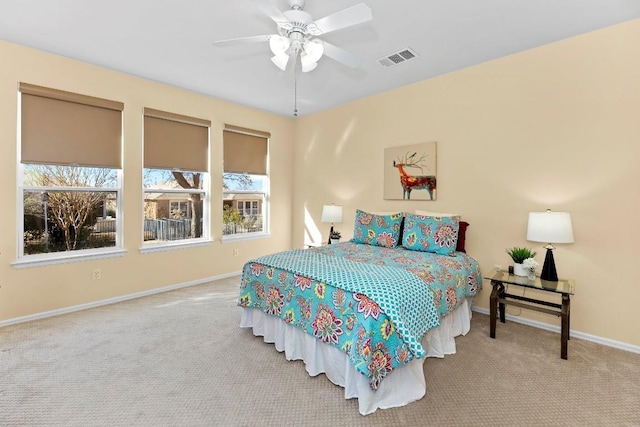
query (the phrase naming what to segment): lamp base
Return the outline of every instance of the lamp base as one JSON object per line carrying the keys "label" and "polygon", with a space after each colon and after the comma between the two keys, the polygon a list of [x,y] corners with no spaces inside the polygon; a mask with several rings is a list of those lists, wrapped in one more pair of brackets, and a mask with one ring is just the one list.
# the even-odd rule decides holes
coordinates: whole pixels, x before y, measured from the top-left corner
{"label": "lamp base", "polygon": [[547,248],[545,259],[542,270],[540,276],[541,280],[558,282],[558,278],[556,269],[552,250],[554,248]]}
{"label": "lamp base", "polygon": [[329,236],[327,243],[327,244],[331,244],[331,235],[333,234],[334,230],[334,228],[332,224],[331,226]]}

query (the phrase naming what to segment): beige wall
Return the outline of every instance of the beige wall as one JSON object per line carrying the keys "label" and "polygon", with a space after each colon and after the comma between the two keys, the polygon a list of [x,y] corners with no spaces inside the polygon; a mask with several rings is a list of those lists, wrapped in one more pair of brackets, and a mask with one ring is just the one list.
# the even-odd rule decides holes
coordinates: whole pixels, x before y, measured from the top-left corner
{"label": "beige wall", "polygon": [[[0,200],[5,201],[0,216],[0,321],[92,302],[240,271],[245,260],[267,253],[288,249],[291,244],[292,163],[293,127],[291,119],[255,110],[143,79],[74,61],[0,41],[0,146]],[[125,257],[22,269],[12,268],[11,263],[16,260],[17,218],[14,207],[16,198],[16,132],[18,81],[124,102],[124,239]],[[211,163],[212,189],[211,202],[212,214],[210,226],[216,241],[207,246],[147,254],[139,253],[142,240],[142,116],[144,106],[190,116],[211,120]],[[271,132],[270,154],[273,166],[271,177],[271,238],[224,244],[220,242],[222,222],[222,130],[225,123]],[[94,267],[102,270],[102,280],[91,280]],[[233,257],[233,249],[239,249],[239,256]]]}
{"label": "beige wall", "polygon": [[[328,226],[319,222],[323,203],[343,204],[346,221],[338,227],[348,239],[352,233],[353,214],[357,208],[387,211],[422,209],[461,213],[470,224],[467,239],[468,252],[478,259],[486,277],[497,263],[505,267],[510,263],[504,249],[516,245],[527,245],[538,250],[537,260],[542,264],[544,252],[540,244],[525,241],[528,212],[550,209],[571,212],[576,243],[557,247],[555,257],[559,275],[574,278],[578,287],[572,302],[571,329],[636,346],[640,346],[640,316],[637,309],[640,293],[637,276],[639,221],[635,208],[640,205],[640,71],[640,21],[636,20],[476,66],[296,120],[294,207],[294,244],[301,247],[305,233],[326,235]],[[384,148],[436,140],[438,144],[438,200],[433,202],[383,201],[382,165]],[[558,318],[510,307],[507,312],[558,326]],[[476,304],[487,308],[490,286],[487,281]],[[401,72],[401,67],[389,69],[390,75]],[[509,291],[522,292],[516,286]]]}

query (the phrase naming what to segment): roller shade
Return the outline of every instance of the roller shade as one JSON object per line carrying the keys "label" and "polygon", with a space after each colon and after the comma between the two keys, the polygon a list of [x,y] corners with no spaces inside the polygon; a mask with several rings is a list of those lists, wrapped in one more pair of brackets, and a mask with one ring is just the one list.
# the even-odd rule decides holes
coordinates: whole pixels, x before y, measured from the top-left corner
{"label": "roller shade", "polygon": [[144,168],[169,169],[177,169],[186,171],[203,172],[208,171],[208,148],[210,121],[147,108],[144,108]]}
{"label": "roller shade", "polygon": [[223,133],[224,155],[224,172],[229,173],[245,173],[257,175],[267,175],[267,169],[268,137],[271,137],[268,133],[229,125],[225,125]]}
{"label": "roller shade", "polygon": [[24,83],[20,83],[19,88],[21,95],[21,163],[72,165],[117,168],[121,168],[122,119],[123,103],[73,93]]}

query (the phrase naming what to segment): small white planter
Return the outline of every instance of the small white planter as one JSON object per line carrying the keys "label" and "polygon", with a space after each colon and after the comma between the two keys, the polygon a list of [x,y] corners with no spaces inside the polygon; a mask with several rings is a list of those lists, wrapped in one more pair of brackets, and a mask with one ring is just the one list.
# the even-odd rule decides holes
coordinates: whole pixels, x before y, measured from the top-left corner
{"label": "small white planter", "polygon": [[529,271],[520,263],[514,263],[514,275],[518,276],[527,277],[529,276]]}
{"label": "small white planter", "polygon": [[335,244],[339,243],[340,240],[338,239],[330,239],[331,244]]}

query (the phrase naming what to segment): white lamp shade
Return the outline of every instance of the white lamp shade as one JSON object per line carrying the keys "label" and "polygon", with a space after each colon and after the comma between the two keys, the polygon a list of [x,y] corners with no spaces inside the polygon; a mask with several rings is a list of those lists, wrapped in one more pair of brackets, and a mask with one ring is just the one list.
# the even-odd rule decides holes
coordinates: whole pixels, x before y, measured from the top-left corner
{"label": "white lamp shade", "polygon": [[302,52],[300,53],[301,67],[303,72],[307,72],[311,71],[317,67],[317,61],[322,57],[324,49],[323,45],[321,41],[317,39],[313,39],[306,42],[303,46]]}
{"label": "white lamp shade", "polygon": [[304,53],[301,56],[301,66],[302,72],[309,72],[316,68],[317,67],[317,63],[309,60],[308,59]]}
{"label": "white lamp shade", "polygon": [[287,70],[286,69],[289,58],[289,55],[285,54],[280,54],[282,55],[277,55],[272,57],[271,59],[274,64],[283,71]]}
{"label": "white lamp shade", "polygon": [[322,57],[324,50],[324,46],[321,40],[317,39],[313,39],[306,42],[303,47],[303,52],[308,59],[314,63],[318,61]]}
{"label": "white lamp shade", "polygon": [[529,214],[527,234],[527,240],[536,242],[553,243],[573,243],[574,239],[570,214],[565,212],[553,212],[549,210],[545,212],[532,212]]}
{"label": "white lamp shade", "polygon": [[277,56],[282,55],[286,53],[290,46],[290,41],[288,38],[278,35],[274,35],[269,38],[270,49],[276,57]]}
{"label": "white lamp shade", "polygon": [[342,206],[330,205],[324,205],[323,208],[321,221],[324,223],[342,223]]}

